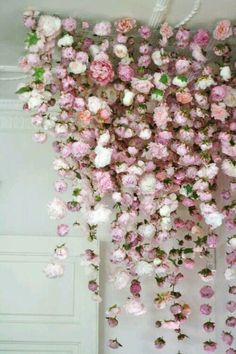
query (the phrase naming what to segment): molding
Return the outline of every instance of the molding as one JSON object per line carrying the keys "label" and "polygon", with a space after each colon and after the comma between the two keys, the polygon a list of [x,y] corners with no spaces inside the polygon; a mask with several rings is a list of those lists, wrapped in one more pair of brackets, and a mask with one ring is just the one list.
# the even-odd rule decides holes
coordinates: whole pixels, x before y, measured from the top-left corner
{"label": "molding", "polygon": [[192,11],[190,12],[188,16],[187,16],[180,22],[174,27],[177,28],[184,25],[192,19],[196,14],[200,8],[201,4],[201,0],[195,0],[194,2]]}
{"label": "molding", "polygon": [[[0,81],[15,81],[25,79],[29,76],[27,74],[23,74],[21,69],[17,66],[4,65],[0,65]],[[17,74],[19,75],[16,75]]]}
{"label": "molding", "polygon": [[151,15],[149,20],[149,24],[151,27],[155,27],[159,25],[162,22],[165,15],[168,9],[169,3],[170,5],[170,0],[156,0],[156,3],[154,7]]}
{"label": "molding", "polygon": [[5,131],[13,130],[22,131],[31,131],[35,130],[31,123],[30,117],[28,113],[23,111],[22,107],[22,103],[20,100],[16,99],[0,99],[0,132]]}

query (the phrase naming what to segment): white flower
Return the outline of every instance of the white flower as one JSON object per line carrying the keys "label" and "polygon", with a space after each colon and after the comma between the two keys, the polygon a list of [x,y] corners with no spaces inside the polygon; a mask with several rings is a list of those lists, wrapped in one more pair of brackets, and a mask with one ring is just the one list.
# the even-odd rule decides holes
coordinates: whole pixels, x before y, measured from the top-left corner
{"label": "white flower", "polygon": [[131,91],[127,89],[125,89],[124,94],[124,96],[122,101],[124,106],[129,106],[133,104],[133,102],[135,94]]}
{"label": "white flower", "polygon": [[227,280],[229,281],[235,279],[236,277],[236,269],[231,268],[227,268],[224,274],[226,279]]}
{"label": "white flower", "polygon": [[225,66],[221,68],[220,71],[220,76],[224,79],[222,80],[227,81],[231,79],[231,70],[229,66]]}
{"label": "white flower", "polygon": [[74,74],[81,74],[85,72],[87,68],[86,64],[85,64],[81,62],[76,61],[72,61],[71,63],[70,61],[69,67],[69,71]]}
{"label": "white flower", "polygon": [[91,297],[93,301],[97,303],[101,303],[102,301],[102,299],[100,295],[96,293],[92,293],[92,296]]}
{"label": "white flower", "polygon": [[126,57],[128,53],[128,51],[127,47],[123,44],[116,44],[115,46],[114,44],[113,50],[114,54],[119,58],[121,59]]}
{"label": "white flower", "polygon": [[162,64],[162,59],[160,50],[157,50],[153,52],[152,55],[152,59],[154,63],[158,66],[161,66]]}
{"label": "white flower", "polygon": [[48,205],[48,213],[51,219],[60,219],[64,217],[66,215],[67,211],[67,206],[65,202],[58,198],[54,198]]}
{"label": "white flower", "polygon": [[207,77],[203,77],[199,79],[196,85],[196,88],[199,89],[204,90],[209,87],[215,84],[215,82],[212,78],[211,76],[205,76]]}
{"label": "white flower", "polygon": [[97,146],[95,149],[96,156],[94,162],[96,168],[101,168],[106,166],[110,164],[111,161],[112,151],[114,151],[110,148],[104,148],[103,146],[99,145],[97,145]]}
{"label": "white flower", "polygon": [[236,249],[236,236],[234,236],[230,238],[229,242],[230,246],[234,249]]}
{"label": "white flower", "polygon": [[55,278],[63,276],[64,272],[64,266],[58,263],[49,263],[44,269],[44,271],[47,277],[50,278]]}
{"label": "white flower", "polygon": [[169,231],[171,228],[172,227],[171,222],[171,218],[169,217],[162,217],[161,222],[161,229],[164,231]]}
{"label": "white flower", "polygon": [[236,164],[234,164],[231,160],[227,159],[224,159],[221,166],[224,173],[228,176],[232,177],[236,177]]}
{"label": "white flower", "polygon": [[217,174],[219,169],[216,165],[215,163],[211,163],[206,166],[202,167],[198,172],[197,175],[201,178],[213,179]]}
{"label": "white flower", "polygon": [[102,22],[96,23],[93,29],[94,34],[96,34],[98,36],[106,36],[110,34],[112,26],[110,22],[108,21],[104,21]]}
{"label": "white flower", "polygon": [[121,249],[119,248],[113,252],[111,256],[111,260],[116,263],[118,262],[118,263],[123,261],[125,259],[126,255],[126,253]]}
{"label": "white flower", "polygon": [[43,102],[43,96],[36,90],[32,90],[30,94],[29,100],[28,101],[28,105],[29,109],[32,109],[40,106]]}
{"label": "white flower", "polygon": [[100,136],[98,140],[98,145],[103,146],[107,144],[110,140],[110,134],[108,130],[106,132],[101,135]]}
{"label": "white flower", "polygon": [[142,139],[145,140],[151,139],[150,138],[152,134],[152,131],[148,128],[145,128],[141,130],[138,136]]}
{"label": "white flower", "polygon": [[143,303],[141,303],[140,299],[132,298],[134,299],[129,299],[125,305],[124,304],[125,311],[136,316],[142,315],[146,313],[146,309]]}
{"label": "white flower", "polygon": [[103,204],[101,203],[100,203],[96,205],[94,209],[89,211],[87,215],[87,220],[88,224],[92,225],[96,225],[101,223],[105,223],[108,222],[111,214],[111,210]]}
{"label": "white flower", "polygon": [[131,165],[128,169],[128,173],[132,175],[132,174],[139,175],[141,176],[143,173],[143,169],[141,167],[134,165],[132,167]]}
{"label": "white flower", "polygon": [[99,46],[94,44],[95,45],[91,45],[89,48],[90,53],[94,58],[97,54],[101,53],[99,52],[101,51]]}
{"label": "white flower", "polygon": [[169,217],[171,213],[171,209],[169,205],[163,205],[159,210],[160,217],[161,216],[165,217],[167,216]]}
{"label": "white flower", "polygon": [[63,159],[61,158],[57,158],[59,159],[55,159],[53,162],[53,166],[54,170],[58,171],[59,170],[64,169],[68,169],[69,167],[68,163]]}
{"label": "white flower", "polygon": [[214,229],[222,225],[222,222],[224,218],[224,215],[219,212],[214,206],[209,206],[208,204],[202,203],[200,205],[200,209],[203,216],[207,225],[210,225],[212,229]]}
{"label": "white flower", "polygon": [[121,202],[122,198],[121,193],[117,192],[115,192],[112,194],[112,198],[115,203],[120,202]]}
{"label": "white flower", "polygon": [[139,262],[138,262],[135,268],[136,272],[139,276],[146,275],[151,275],[153,272],[153,266],[152,264],[145,261],[141,261]]}
{"label": "white flower", "polygon": [[156,185],[156,180],[155,175],[151,173],[146,173],[148,174],[144,174],[140,181],[140,188],[142,193],[145,194],[153,194],[155,193]]}
{"label": "white flower", "polygon": [[187,86],[187,78],[184,76],[178,75],[180,76],[176,76],[173,80],[172,83],[177,86],[181,88],[183,88]]}
{"label": "white flower", "polygon": [[58,35],[60,31],[61,27],[61,22],[60,18],[53,16],[45,15],[41,15],[38,22],[38,28],[39,32],[43,34],[45,37],[49,37]]}
{"label": "white flower", "polygon": [[89,109],[91,113],[96,114],[97,114],[98,111],[101,110],[102,106],[102,100],[95,96],[92,96],[88,98],[88,109]]}
{"label": "white flower", "polygon": [[54,252],[54,257],[59,259],[62,260],[66,259],[68,256],[68,251],[67,246],[66,248],[63,244],[62,246],[57,246]]}
{"label": "white flower", "polygon": [[57,43],[59,47],[70,46],[72,45],[74,41],[73,36],[72,36],[68,34],[65,35],[59,39]]}
{"label": "white flower", "polygon": [[151,238],[155,235],[156,231],[156,229],[154,225],[152,224],[141,224],[143,225],[139,226],[138,231],[143,237]]}
{"label": "white flower", "polygon": [[130,276],[129,275],[126,271],[119,269],[118,269],[116,273],[112,276],[111,276],[110,280],[113,282],[116,289],[120,290],[126,287],[128,284],[130,280]]}

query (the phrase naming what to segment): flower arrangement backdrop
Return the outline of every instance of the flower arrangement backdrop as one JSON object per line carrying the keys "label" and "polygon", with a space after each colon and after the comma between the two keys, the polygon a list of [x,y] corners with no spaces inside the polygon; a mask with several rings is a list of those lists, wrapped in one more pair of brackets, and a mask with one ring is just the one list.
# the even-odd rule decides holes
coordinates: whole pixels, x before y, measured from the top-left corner
{"label": "flower arrangement backdrop", "polygon": [[[185,294],[180,291],[179,284],[185,281],[184,273],[197,268],[199,257],[204,266],[197,270],[202,283],[200,289],[191,283],[192,297],[199,296],[203,299],[199,311],[204,320],[202,331],[208,334],[209,339],[202,343],[202,352],[216,352],[218,344],[214,340],[215,323],[211,319],[215,295],[212,282],[216,272],[210,261],[219,240],[216,229],[223,225],[228,236],[225,248],[225,270],[220,269],[229,284],[225,296],[225,325],[218,340],[223,341],[226,354],[235,354],[233,330],[236,325],[236,319],[233,314],[236,309],[235,293],[236,237],[234,233],[236,222],[236,202],[234,195],[236,188],[236,63],[234,59],[236,28],[227,20],[219,21],[212,32],[202,28],[192,31],[184,27],[174,29],[165,22],[156,30],[140,24],[130,18],[122,18],[113,23],[105,21],[94,24],[69,17],[64,19],[30,10],[24,13],[24,23],[28,30],[25,45],[26,54],[19,60],[22,71],[30,73],[30,80],[19,86],[17,91],[25,111],[32,111],[32,124],[38,129],[32,138],[39,143],[46,142],[48,133],[54,140],[52,147],[57,155],[52,165],[58,176],[54,186],[57,196],[47,205],[50,219],[62,220],[68,213],[74,213],[74,226],[63,223],[58,224],[57,233],[63,240],[55,250],[55,260],[45,268],[46,275],[51,278],[62,276],[66,268],[63,260],[67,258],[66,238],[71,228],[86,222],[88,239],[92,242],[97,236],[99,224],[110,222],[111,226],[109,238],[113,248],[110,255],[111,269],[110,279],[118,291],[126,288],[130,292],[124,304],[112,304],[106,313],[107,324],[114,329],[114,336],[107,344],[113,350],[126,345],[116,338],[115,328],[123,311],[135,316],[142,316],[146,311],[146,305],[142,300],[143,278],[153,277],[156,288],[153,298],[148,299],[156,310],[157,321],[153,324],[159,329],[173,330],[178,341],[192,340],[182,328],[191,314],[191,303],[186,303]],[[89,268],[88,288],[94,300],[100,302],[98,274],[100,259],[90,246],[81,257],[81,262]],[[153,341],[153,346],[160,351],[168,344],[164,336],[157,336]],[[65,200],[59,195],[71,189],[71,200]],[[223,175],[227,180],[227,185],[220,189],[219,182]],[[161,309],[169,308],[168,318],[163,319]],[[221,198],[220,203],[216,203],[216,194]],[[199,324],[199,340],[201,331]]]}

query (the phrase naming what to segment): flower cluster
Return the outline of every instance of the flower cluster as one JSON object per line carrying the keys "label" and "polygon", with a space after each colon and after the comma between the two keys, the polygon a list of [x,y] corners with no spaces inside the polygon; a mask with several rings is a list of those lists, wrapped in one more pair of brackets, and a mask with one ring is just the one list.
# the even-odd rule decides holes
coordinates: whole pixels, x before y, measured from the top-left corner
{"label": "flower cluster", "polygon": [[[236,91],[235,64],[231,51],[236,32],[230,21],[224,19],[218,23],[212,33],[202,28],[192,32],[183,26],[175,30],[168,24],[164,22],[156,32],[145,25],[139,26],[135,20],[128,17],[120,19],[113,23],[105,21],[92,25],[85,21],[40,14],[35,11],[26,11],[24,15],[24,24],[29,30],[25,43],[27,54],[20,59],[20,67],[31,74],[30,81],[20,85],[17,92],[25,111],[32,111],[32,124],[38,129],[33,138],[36,142],[43,143],[47,140],[47,133],[54,136],[53,148],[57,156],[52,165],[58,176],[54,186],[56,193],[66,192],[69,183],[73,188],[71,200],[65,201],[58,196],[47,206],[51,219],[61,220],[69,211],[76,215],[75,224],[86,222],[89,240],[95,239],[98,225],[110,221],[111,225],[110,241],[113,245],[110,260],[115,269],[110,279],[117,289],[129,288],[130,294],[122,309],[138,317],[147,311],[141,298],[143,277],[150,276],[155,278],[158,288],[166,288],[154,295],[154,305],[157,310],[169,306],[171,315],[169,320],[158,321],[158,326],[175,330],[179,341],[188,337],[181,332],[181,324],[186,321],[191,311],[175,287],[185,278],[181,270],[195,268],[195,256],[208,257],[210,250],[216,248],[218,238],[215,230],[224,223],[231,231],[236,225],[235,217],[236,203],[229,191],[223,191],[224,200],[231,200],[221,211],[216,202],[215,193],[218,189],[218,175],[224,175],[235,193],[236,161]],[[100,301],[97,277],[99,258],[92,250],[86,250],[81,259],[90,267],[91,275],[88,286],[96,301]],[[108,325],[116,328],[121,308],[115,305],[107,311]],[[228,254],[226,276],[231,278],[235,272],[235,250]],[[51,278],[63,274],[63,267],[53,264],[46,267],[46,272]],[[199,275],[204,282],[213,279],[210,268],[199,269]],[[201,296],[207,300],[214,295],[213,288],[207,285],[201,288]],[[71,228],[66,224],[59,224],[57,230],[59,236],[66,236]],[[212,352],[216,350],[216,342],[206,341],[203,350]],[[201,304],[201,312],[208,316],[212,310],[210,304]],[[159,349],[165,345],[165,340],[159,336],[153,344]],[[117,349],[122,345],[115,339],[111,339],[108,344],[110,348]],[[64,245],[55,252],[62,260],[66,253]],[[214,323],[207,321],[203,327],[208,332],[214,329]],[[224,331],[222,339],[231,345],[230,335]],[[183,209],[187,210],[185,219],[181,218],[178,212]],[[170,250],[166,245],[171,238],[173,246]],[[228,319],[231,327],[234,320]],[[233,237],[229,242],[236,243]]]}

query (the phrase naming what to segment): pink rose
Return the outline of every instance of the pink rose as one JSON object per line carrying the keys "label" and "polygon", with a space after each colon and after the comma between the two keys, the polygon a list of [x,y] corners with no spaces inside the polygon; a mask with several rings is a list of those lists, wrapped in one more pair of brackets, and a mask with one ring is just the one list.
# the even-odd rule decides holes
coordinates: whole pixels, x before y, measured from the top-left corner
{"label": "pink rose", "polygon": [[136,24],[136,20],[133,19],[129,17],[125,17],[115,22],[116,31],[122,33],[126,33],[128,32],[134,28]]}
{"label": "pink rose", "polygon": [[98,288],[98,283],[97,285],[96,281],[92,280],[90,281],[89,281],[88,285],[88,289],[93,292],[96,292]]}
{"label": "pink rose", "polygon": [[206,46],[208,44],[210,36],[208,31],[204,29],[199,29],[194,36],[193,41],[194,39],[194,43],[195,43],[201,47]]}
{"label": "pink rose", "polygon": [[108,343],[108,347],[112,349],[117,349],[123,346],[117,341],[117,339],[114,340],[110,339]]}
{"label": "pink rose", "polygon": [[208,352],[215,352],[215,351],[217,348],[217,344],[214,342],[210,341],[206,341],[203,346],[204,350]]}
{"label": "pink rose", "polygon": [[155,108],[154,111],[154,115],[153,117],[154,121],[158,128],[162,129],[166,129],[167,125],[167,122],[170,120],[168,108],[166,104],[161,104]]}
{"label": "pink rose", "polygon": [[151,31],[150,27],[149,27],[145,25],[144,25],[140,27],[138,31],[139,31],[140,36],[145,39],[148,39],[151,35]]}
{"label": "pink rose", "polygon": [[148,94],[150,91],[153,86],[154,88],[154,86],[148,78],[146,80],[145,78],[143,79],[133,78],[131,82],[132,88],[136,89],[139,92],[144,94]]}
{"label": "pink rose", "polygon": [[213,37],[218,40],[224,40],[231,36],[232,35],[232,31],[231,22],[228,20],[223,20],[219,22],[218,23],[213,33]]}
{"label": "pink rose", "polygon": [[118,75],[121,80],[126,82],[131,81],[134,76],[134,71],[132,67],[126,64],[119,64],[118,69]]}
{"label": "pink rose", "polygon": [[77,26],[77,22],[76,19],[72,18],[73,17],[69,17],[62,20],[62,25],[65,30],[65,31],[70,32],[76,31],[75,30]]}
{"label": "pink rose", "polygon": [[226,309],[230,312],[232,313],[233,312],[236,310],[236,302],[232,300],[228,302],[226,306]]}
{"label": "pink rose", "polygon": [[141,286],[140,282],[137,280],[132,280],[130,288],[130,292],[134,295],[136,295],[140,293],[142,289]]}
{"label": "pink rose", "polygon": [[202,298],[206,298],[210,299],[214,294],[214,291],[211,286],[205,285],[207,286],[203,286],[200,290],[200,293],[202,297]]}
{"label": "pink rose", "polygon": [[112,191],[113,187],[113,182],[112,184],[111,176],[109,172],[96,171],[95,173],[95,177],[99,192],[102,193],[106,193]]}
{"label": "pink rose", "polygon": [[107,21],[103,21],[103,22],[96,23],[93,29],[94,34],[96,34],[98,36],[106,36],[110,35],[111,31],[111,23]]}
{"label": "pink rose", "polygon": [[236,317],[232,316],[230,318],[229,316],[226,320],[226,325],[229,327],[235,327],[236,325]]}
{"label": "pink rose", "polygon": [[211,116],[217,120],[219,120],[223,122],[224,123],[226,118],[230,115],[229,114],[225,108],[225,105],[223,104],[217,104],[213,103],[211,106]]}
{"label": "pink rose", "polygon": [[115,318],[108,318],[108,323],[109,327],[113,328],[117,326],[118,324],[118,320]]}
{"label": "pink rose", "polygon": [[177,91],[176,96],[177,101],[183,104],[186,104],[191,102],[193,98],[190,92],[178,92]]}
{"label": "pink rose", "polygon": [[89,69],[89,74],[92,80],[96,82],[98,84],[102,86],[105,86],[112,81],[114,77],[114,73],[112,64],[105,55],[103,59],[103,57],[99,55],[92,62]]}
{"label": "pink rose", "polygon": [[227,91],[225,86],[217,86],[213,87],[211,91],[211,96],[210,94],[212,101],[218,102],[221,101],[225,98]]}
{"label": "pink rose", "polygon": [[208,304],[203,304],[200,306],[200,310],[201,314],[206,315],[210,315],[212,311],[212,306]]}
{"label": "pink rose", "polygon": [[78,159],[79,159],[84,156],[88,154],[90,150],[90,146],[88,144],[81,142],[74,142],[72,145],[72,154]]}
{"label": "pink rose", "polygon": [[221,336],[222,340],[225,344],[229,346],[233,343],[234,337],[228,332],[223,331]]}
{"label": "pink rose", "polygon": [[58,235],[63,237],[67,235],[69,231],[69,225],[65,224],[61,224],[57,226],[57,233]]}

